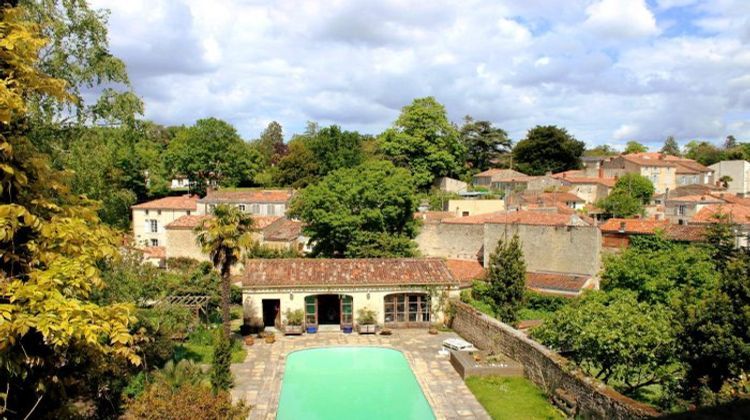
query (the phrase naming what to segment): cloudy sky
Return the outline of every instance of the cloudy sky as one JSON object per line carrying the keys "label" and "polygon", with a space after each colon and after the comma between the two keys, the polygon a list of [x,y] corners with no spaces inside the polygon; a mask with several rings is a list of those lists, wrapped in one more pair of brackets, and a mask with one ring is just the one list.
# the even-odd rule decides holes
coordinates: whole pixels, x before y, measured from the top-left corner
{"label": "cloudy sky", "polygon": [[190,124],[201,117],[214,116],[232,122],[246,139],[255,138],[270,120],[280,121],[287,135],[302,131],[308,119],[374,134],[384,130],[413,98],[431,95],[446,105],[450,118],[459,123],[464,115],[490,120],[508,131],[514,140],[522,138],[527,129],[541,123],[561,125],[589,144],[620,145],[633,138],[656,147],[670,134],[683,141],[698,138],[719,142],[728,134],[750,141],[750,0],[548,0],[376,1],[144,0],[96,0],[94,6],[110,9],[110,41],[113,52],[126,61],[134,87],[146,103],[146,117],[162,124]]}

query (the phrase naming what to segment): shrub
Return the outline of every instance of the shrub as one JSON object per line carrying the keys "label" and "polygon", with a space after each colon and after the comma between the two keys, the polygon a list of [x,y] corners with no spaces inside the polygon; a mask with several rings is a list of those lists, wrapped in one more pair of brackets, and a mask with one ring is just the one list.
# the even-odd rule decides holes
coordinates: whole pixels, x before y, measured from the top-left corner
{"label": "shrub", "polygon": [[228,340],[222,337],[214,348],[214,354],[211,373],[211,384],[214,391],[228,390],[233,384],[232,375],[230,371],[231,359],[231,342]]}
{"label": "shrub", "polygon": [[525,295],[526,303],[526,308],[534,310],[549,312],[554,312],[566,305],[571,300],[568,298],[557,296],[546,295],[530,291],[526,291]]}
{"label": "shrub", "polygon": [[241,402],[233,406],[229,393],[225,391],[220,391],[214,394],[209,387],[197,384],[185,384],[175,389],[162,382],[155,382],[148,387],[145,392],[128,404],[128,408],[123,418],[128,420],[141,419],[153,420],[172,419],[237,420],[246,418],[250,409]]}
{"label": "shrub", "polygon": [[287,324],[294,326],[299,326],[303,324],[304,318],[304,312],[300,309],[292,311],[287,308],[286,314]]}
{"label": "shrub", "polygon": [[368,325],[376,323],[375,313],[372,309],[366,308],[362,308],[358,310],[358,316],[357,321],[359,324]]}

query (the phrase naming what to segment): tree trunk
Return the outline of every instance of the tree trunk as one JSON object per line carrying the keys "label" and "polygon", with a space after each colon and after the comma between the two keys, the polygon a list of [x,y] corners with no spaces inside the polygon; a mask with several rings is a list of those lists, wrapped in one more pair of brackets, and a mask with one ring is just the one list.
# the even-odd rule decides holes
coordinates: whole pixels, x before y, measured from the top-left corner
{"label": "tree trunk", "polygon": [[228,340],[230,339],[230,323],[231,319],[230,312],[230,268],[228,264],[222,267],[221,274],[221,308],[224,337]]}

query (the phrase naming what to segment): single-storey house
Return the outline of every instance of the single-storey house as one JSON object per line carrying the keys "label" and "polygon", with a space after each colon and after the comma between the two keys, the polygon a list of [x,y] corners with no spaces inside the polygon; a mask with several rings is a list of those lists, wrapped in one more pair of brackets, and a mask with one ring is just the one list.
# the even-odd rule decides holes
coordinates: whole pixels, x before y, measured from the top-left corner
{"label": "single-storey house", "polygon": [[287,310],[304,310],[306,326],[326,326],[340,328],[356,324],[358,311],[365,308],[375,311],[377,323],[390,327],[421,327],[442,321],[449,297],[459,296],[459,281],[452,275],[444,259],[433,258],[338,259],[313,259],[293,258],[289,259],[256,259],[248,260],[242,273],[235,277],[235,282],[241,286],[243,291],[243,304],[246,311],[255,312],[252,317],[262,318],[266,327],[280,326],[285,322]]}

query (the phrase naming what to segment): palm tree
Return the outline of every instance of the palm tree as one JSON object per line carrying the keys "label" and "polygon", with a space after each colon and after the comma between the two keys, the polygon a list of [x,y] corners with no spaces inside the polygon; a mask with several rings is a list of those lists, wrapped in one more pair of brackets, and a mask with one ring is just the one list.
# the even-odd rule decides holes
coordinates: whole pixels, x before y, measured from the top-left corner
{"label": "palm tree", "polygon": [[228,340],[230,336],[230,271],[232,266],[241,260],[243,252],[252,245],[253,220],[250,215],[244,213],[234,206],[222,204],[215,207],[213,217],[204,219],[196,228],[197,236],[197,242],[204,252],[208,254],[215,269],[219,272],[221,279],[221,308],[224,337]]}

